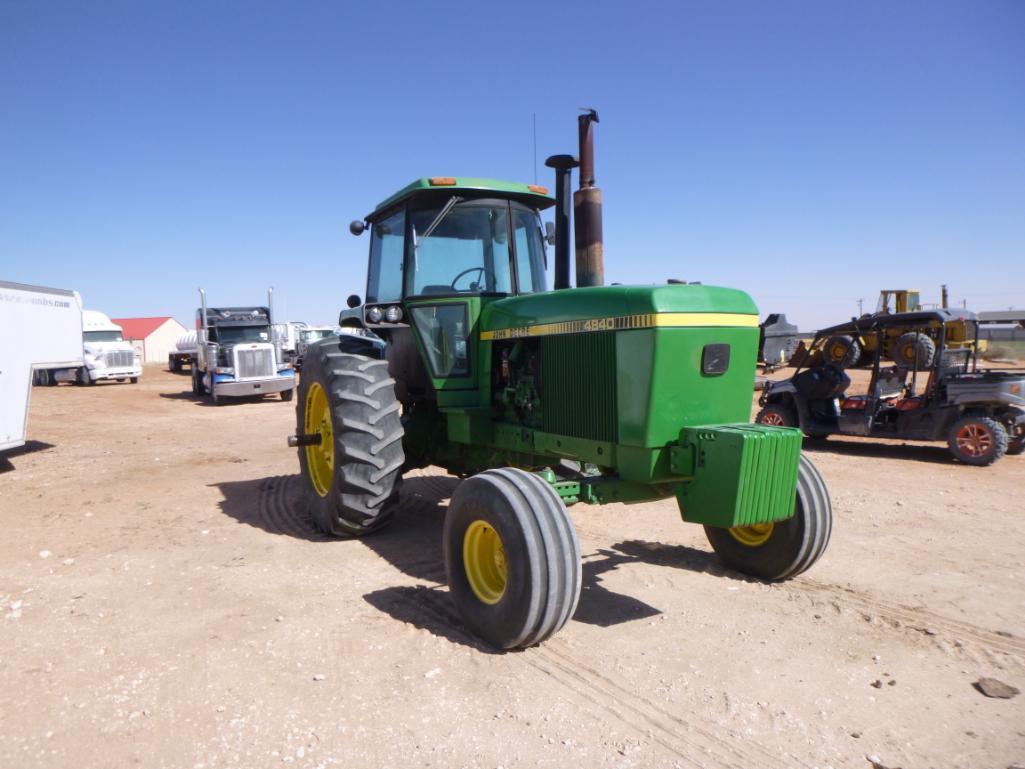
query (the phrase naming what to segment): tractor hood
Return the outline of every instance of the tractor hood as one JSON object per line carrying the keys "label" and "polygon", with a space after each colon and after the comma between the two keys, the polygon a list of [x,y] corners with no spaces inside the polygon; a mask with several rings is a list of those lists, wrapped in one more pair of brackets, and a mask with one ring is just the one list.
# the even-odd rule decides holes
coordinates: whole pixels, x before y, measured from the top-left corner
{"label": "tractor hood", "polygon": [[683,327],[699,326],[756,327],[758,323],[758,310],[752,299],[742,291],[714,286],[674,284],[662,286],[608,286],[571,289],[514,297],[488,303],[483,309],[480,324],[482,340],[495,340],[519,337],[670,326]]}

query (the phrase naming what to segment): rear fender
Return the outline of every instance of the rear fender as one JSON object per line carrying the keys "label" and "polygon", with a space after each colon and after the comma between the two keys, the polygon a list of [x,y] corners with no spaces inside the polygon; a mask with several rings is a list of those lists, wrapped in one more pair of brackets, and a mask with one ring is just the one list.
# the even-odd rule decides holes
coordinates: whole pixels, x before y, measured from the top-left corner
{"label": "rear fender", "polygon": [[375,335],[366,335],[351,333],[343,333],[336,337],[329,337],[313,343],[309,346],[307,357],[314,346],[337,346],[338,351],[384,360],[387,347],[385,341]]}
{"label": "rear fender", "polygon": [[778,403],[793,404],[796,394],[796,390],[793,384],[788,380],[770,382],[763,390],[759,398],[759,404],[763,406],[772,403]]}

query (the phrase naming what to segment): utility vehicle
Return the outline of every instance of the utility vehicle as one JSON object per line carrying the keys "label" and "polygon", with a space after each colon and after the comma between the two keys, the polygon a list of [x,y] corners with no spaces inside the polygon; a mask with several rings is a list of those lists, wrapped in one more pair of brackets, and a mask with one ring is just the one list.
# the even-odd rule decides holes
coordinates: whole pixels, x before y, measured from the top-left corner
{"label": "utility vehicle", "polygon": [[[927,441],[946,440],[953,457],[969,465],[988,465],[1007,454],[1020,454],[1025,448],[1025,371],[1002,371],[979,368],[976,350],[978,331],[974,315],[966,311],[937,310],[865,317],[817,332],[806,360],[789,379],[772,383],[761,394],[758,424],[799,427],[812,438],[838,434]],[[875,340],[871,377],[866,392],[855,394],[843,367],[822,351],[837,335]],[[886,364],[882,341],[896,324],[919,353],[910,355],[910,364]],[[975,342],[950,348],[946,336],[951,328],[969,328]]]}
{"label": "utility vehicle", "polygon": [[[299,386],[296,434],[288,440],[298,451],[309,513],[318,527],[331,534],[358,536],[380,528],[394,513],[403,470],[434,464],[466,479],[454,492],[446,516],[442,540],[450,593],[468,628],[500,650],[535,645],[559,630],[574,613],[581,586],[581,553],[567,505],[676,499],[684,520],[703,524],[713,548],[727,564],[745,573],[776,581],[808,569],[826,549],[832,521],[829,497],[818,471],[801,453],[800,430],[748,423],[759,336],[757,307],[742,291],[701,285],[602,286],[601,195],[594,183],[592,133],[595,113],[580,118],[580,157],[554,156],[546,163],[558,171],[555,200],[544,187],[478,178],[438,177],[416,179],[349,227],[356,234],[371,230],[366,301],[351,297],[338,322],[367,332],[324,339],[310,346]],[[581,188],[573,195],[576,213],[576,288],[569,288],[569,173],[579,162]],[[554,290],[547,290],[545,236],[538,213],[556,205]]]}

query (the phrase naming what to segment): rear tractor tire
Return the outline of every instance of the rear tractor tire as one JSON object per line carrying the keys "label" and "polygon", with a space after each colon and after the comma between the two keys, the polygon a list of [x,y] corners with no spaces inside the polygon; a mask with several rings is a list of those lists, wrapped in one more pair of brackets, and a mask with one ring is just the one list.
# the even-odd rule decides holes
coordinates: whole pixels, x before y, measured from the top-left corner
{"label": "rear tractor tire", "polygon": [[1007,452],[1009,445],[1008,435],[1003,425],[991,418],[980,416],[965,416],[954,423],[948,433],[948,446],[952,455],[963,463],[976,466],[987,466],[998,460]]}
{"label": "rear tractor tire", "polygon": [[845,368],[855,365],[861,355],[861,346],[856,338],[846,335],[835,335],[828,338],[822,349],[825,363],[830,363]]}
{"label": "rear tractor tire", "polygon": [[894,343],[891,349],[891,358],[899,366],[907,368],[917,367],[918,370],[928,369],[932,364],[936,350],[935,342],[928,336],[919,332],[908,332],[900,336]]}
{"label": "rear tractor tire", "polygon": [[305,370],[300,382],[297,410],[298,432],[305,434],[319,434],[322,440],[318,445],[304,446],[298,449],[306,496],[306,505],[315,525],[320,531],[335,536],[361,536],[379,529],[391,519],[398,501],[404,455],[402,444],[403,430],[400,420],[400,408],[386,361],[341,351],[336,343],[313,346],[305,361]]}
{"label": "rear tractor tire", "polygon": [[451,596],[469,630],[492,646],[503,651],[536,645],[558,632],[574,614],[579,599],[582,575],[579,544],[569,514],[555,490],[539,477],[519,469],[507,468],[484,471],[463,482],[454,493],[445,519],[443,537],[445,563]]}
{"label": "rear tractor tire", "polygon": [[705,527],[705,532],[713,549],[726,565],[740,572],[761,579],[775,581],[792,578],[810,568],[823,554],[830,539],[832,524],[832,511],[827,489],[819,472],[808,458],[801,456],[799,465],[794,516],[785,520],[734,528]]}

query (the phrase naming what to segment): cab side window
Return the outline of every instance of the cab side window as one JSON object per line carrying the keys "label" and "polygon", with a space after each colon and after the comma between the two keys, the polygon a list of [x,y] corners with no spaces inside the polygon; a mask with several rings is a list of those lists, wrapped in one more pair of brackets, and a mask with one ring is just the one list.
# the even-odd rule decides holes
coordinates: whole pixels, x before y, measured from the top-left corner
{"label": "cab side window", "polygon": [[403,249],[405,230],[405,211],[401,210],[373,225],[368,274],[368,281],[366,302],[396,302],[402,299],[403,269]]}

